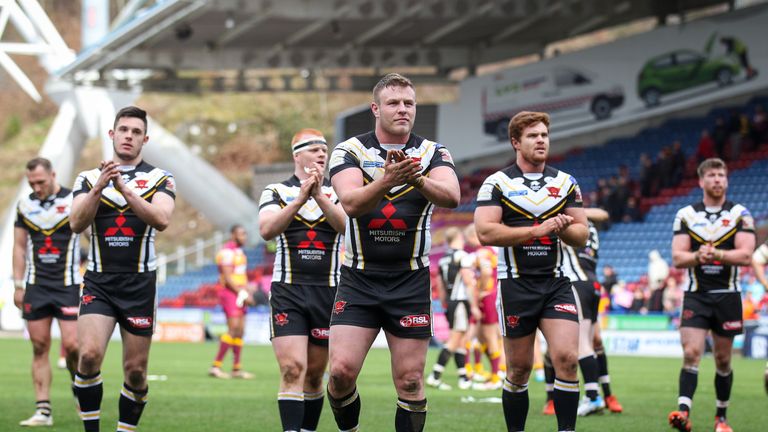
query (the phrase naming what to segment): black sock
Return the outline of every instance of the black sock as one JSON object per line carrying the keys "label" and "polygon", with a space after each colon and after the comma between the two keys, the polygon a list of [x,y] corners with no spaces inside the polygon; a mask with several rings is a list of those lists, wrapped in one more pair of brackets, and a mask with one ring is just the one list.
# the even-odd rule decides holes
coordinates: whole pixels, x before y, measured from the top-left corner
{"label": "black sock", "polygon": [[727,374],[723,374],[719,371],[716,371],[715,379],[716,401],[717,406],[716,417],[726,417],[726,413],[729,402],[730,395],[733,382],[733,372],[731,369]]}
{"label": "black sock", "polygon": [[136,390],[124,383],[119,400],[119,419],[117,432],[131,432],[135,430],[147,401],[148,387],[142,390]]}
{"label": "black sock", "polygon": [[585,385],[584,385],[586,396],[592,401],[596,400],[598,396],[598,392],[599,388],[597,380],[598,380],[598,366],[597,361],[594,355],[591,354],[587,356],[579,359],[579,368],[580,367]]}
{"label": "black sock", "polygon": [[278,404],[279,412],[282,424],[282,430],[286,431],[299,432],[304,416],[304,393],[280,392],[278,395]]}
{"label": "black sock", "polygon": [[555,372],[550,359],[548,355],[545,355],[544,367],[545,381],[545,387],[548,401],[553,399],[554,391]]}
{"label": "black sock", "polygon": [[440,379],[444,370],[445,366],[450,358],[452,354],[447,348],[443,348],[440,353],[436,362],[433,368],[432,374],[435,379],[438,380]]}
{"label": "black sock", "polygon": [[395,421],[395,432],[419,432],[423,431],[425,425],[427,413],[427,398],[417,401],[398,399]]}
{"label": "black sock", "polygon": [[679,382],[679,395],[678,402],[680,411],[690,411],[694,394],[697,386],[698,372],[698,368],[683,368],[680,373]]}
{"label": "black sock", "polygon": [[324,393],[321,391],[316,393],[304,393],[304,411],[303,420],[301,426],[301,430],[312,431],[316,431],[322,410],[324,401]]}
{"label": "black sock", "polygon": [[338,399],[334,398],[328,391],[328,397],[330,406],[334,415],[335,420],[339,429],[343,431],[354,430],[359,427],[359,419],[361,408],[361,399],[355,387],[351,393]]}
{"label": "black sock", "polygon": [[36,411],[46,416],[51,416],[52,412],[52,410],[51,405],[49,400],[39,400],[41,401],[36,401]]}
{"label": "black sock", "polygon": [[579,385],[578,381],[568,381],[555,378],[554,388],[554,403],[558,426],[558,431],[571,431],[575,430],[575,426],[579,401]]}
{"label": "black sock", "polygon": [[610,377],[608,373],[607,358],[605,353],[602,349],[596,352],[598,367],[599,371],[598,380],[602,387],[604,397],[608,397],[611,396],[610,381]]}
{"label": "black sock", "polygon": [[517,385],[512,383],[506,378],[503,385],[502,402],[506,426],[508,431],[524,431],[529,407],[528,387],[527,383],[522,385]]}
{"label": "black sock", "polygon": [[458,373],[460,379],[465,380],[467,379],[466,370],[466,351],[463,349],[459,349],[454,352],[454,361],[455,361]]}
{"label": "black sock", "polygon": [[75,382],[74,384],[79,402],[81,419],[83,420],[84,428],[86,432],[99,432],[100,408],[103,395],[103,386],[100,372],[90,375],[84,375],[78,372],[75,377]]}

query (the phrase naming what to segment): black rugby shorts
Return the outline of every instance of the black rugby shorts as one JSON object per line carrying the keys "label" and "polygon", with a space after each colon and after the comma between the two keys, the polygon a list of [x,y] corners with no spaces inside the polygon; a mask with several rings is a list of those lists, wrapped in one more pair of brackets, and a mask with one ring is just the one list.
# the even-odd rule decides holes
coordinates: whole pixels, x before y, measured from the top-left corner
{"label": "black rugby shorts", "polygon": [[402,272],[359,271],[343,265],[338,289],[331,316],[331,325],[349,325],[368,328],[382,328],[392,335],[403,338],[428,338],[433,335],[432,320],[430,276],[428,268]]}
{"label": "black rugby shorts", "polygon": [[156,291],[156,272],[132,273],[102,273],[87,271],[84,277],[84,284],[80,299],[80,315],[93,314],[105,315],[116,318],[121,328],[133,334],[141,336],[151,336],[154,332],[157,302]]}
{"label": "black rugby shorts", "polygon": [[57,287],[32,284],[28,284],[24,295],[22,309],[22,315],[25,320],[32,321],[50,317],[54,317],[59,320],[76,320],[78,315],[79,295],[80,285],[61,286]]}
{"label": "black rugby shorts", "polygon": [[743,322],[741,296],[739,292],[727,293],[693,293],[685,292],[683,301],[680,327],[690,327],[708,329],[722,336],[734,336],[743,333]]}
{"label": "black rugby shorts", "polygon": [[514,338],[527,336],[536,330],[541,319],[561,319],[579,322],[579,306],[576,302],[574,292],[571,281],[566,277],[552,278],[535,278],[519,277],[521,278],[500,279],[501,290],[501,298],[499,302],[502,336]]}
{"label": "black rugby shorts", "polygon": [[309,337],[309,342],[315,345],[327,347],[328,343],[331,312],[336,292],[336,287],[317,285],[287,284],[280,282],[272,282],[270,293],[270,339],[281,336],[298,335],[305,335]]}

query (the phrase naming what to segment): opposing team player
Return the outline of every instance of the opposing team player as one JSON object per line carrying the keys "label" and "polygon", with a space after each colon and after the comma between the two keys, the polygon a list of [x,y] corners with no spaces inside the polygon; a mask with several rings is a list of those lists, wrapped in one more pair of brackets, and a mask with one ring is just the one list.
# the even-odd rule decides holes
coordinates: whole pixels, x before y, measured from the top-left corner
{"label": "opposing team player", "polygon": [[532,366],[535,331],[539,327],[547,341],[555,372],[554,399],[559,431],[571,431],[575,429],[579,396],[577,365],[579,325],[579,309],[571,282],[564,274],[561,265],[564,243],[574,247],[584,247],[588,237],[587,220],[583,210],[579,186],[573,177],[546,164],[549,148],[549,117],[546,113],[520,112],[512,118],[509,125],[510,142],[516,151],[516,163],[486,178],[478,193],[475,223],[479,239],[483,244],[501,246],[498,273],[500,298],[498,304],[508,368],[503,390],[502,401],[507,428],[511,431],[524,431],[529,406],[528,381]]}
{"label": "opposing team player", "polygon": [[475,292],[476,297],[475,301],[478,305],[479,314],[473,314],[470,321],[473,326],[477,326],[477,337],[480,343],[481,351],[484,351],[489,360],[491,371],[487,380],[477,376],[482,370],[482,360],[476,355],[475,367],[475,381],[472,389],[481,390],[497,390],[502,388],[502,380],[500,375],[501,363],[504,359],[502,353],[500,332],[498,324],[498,313],[496,309],[497,293],[497,277],[498,257],[493,247],[481,245],[474,224],[470,224],[466,227],[464,232],[469,246],[474,249],[474,261],[473,265],[478,281],[478,288]]}
{"label": "opposing team player", "polygon": [[147,369],[150,346],[155,323],[156,301],[156,276],[155,233],[168,227],[174,209],[175,183],[171,174],[144,161],[141,155],[143,147],[148,141],[146,112],[136,107],[125,107],[117,113],[109,135],[113,143],[114,159],[102,161],[99,168],[81,172],[76,179],[70,221],[73,232],[79,233],[91,226],[89,260],[80,299],[78,326],[79,361],[75,384],[85,431],[98,431],[103,388],[100,370],[108,343],[116,324],[119,324],[123,345],[123,368],[124,380],[119,401],[119,419],[117,431],[130,432],[135,430],[148,398]]}
{"label": "opposing team player", "polygon": [[726,164],[720,159],[712,158],[702,161],[698,168],[699,184],[703,192],[703,200],[687,206],[677,212],[674,222],[674,234],[672,242],[672,259],[675,267],[688,269],[689,283],[684,289],[683,308],[680,327],[681,340],[684,356],[679,382],[678,410],[671,412],[668,417],[671,426],[681,431],[690,431],[692,427],[689,415],[698,379],[698,368],[705,345],[705,339],[711,329],[716,370],[715,380],[716,402],[715,432],[730,432],[726,417],[733,380],[731,359],[734,336],[742,332],[743,324],[738,267],[749,265],[755,246],[754,221],[748,210],[743,206],[728,200],[726,196],[728,185]]}
{"label": "opposing team player", "polygon": [[261,236],[265,239],[277,238],[277,249],[270,295],[271,325],[271,340],[281,373],[278,406],[284,431],[316,431],[324,401],[322,383],[328,357],[329,323],[339,276],[339,249],[346,217],[328,180],[324,177],[327,155],[327,143],[322,133],[315,129],[301,129],[292,139],[294,175],[285,182],[267,185],[261,196],[259,217]]}
{"label": "opposing team player", "polygon": [[[218,291],[219,300],[227,320],[227,332],[220,337],[220,342],[218,351],[209,372],[210,376],[225,379],[230,378],[249,379],[253,378],[253,374],[243,370],[241,366],[241,357],[247,307],[253,304],[252,294],[248,286],[247,269],[247,258],[242,248],[247,240],[247,232],[242,225],[233,225],[230,230],[230,238],[217,253],[216,260],[220,277]],[[231,375],[221,369],[223,360],[230,347],[233,353],[233,366]]]}
{"label": "opposing team player", "polygon": [[56,174],[49,160],[38,157],[29,161],[26,166],[26,177],[33,191],[18,202],[14,233],[13,272],[15,285],[14,302],[22,311],[33,347],[32,374],[36,400],[36,409],[34,415],[20,422],[20,426],[53,426],[53,419],[50,398],[50,389],[52,378],[49,356],[52,319],[56,318],[59,324],[66,365],[73,378],[77,368],[77,317],[79,288],[81,277],[78,271],[79,261],[79,236],[72,232],[69,223],[72,195],[70,190],[59,185],[56,181]]}
{"label": "opposing team player", "polygon": [[459,204],[460,192],[450,152],[441,145],[412,133],[416,111],[416,94],[411,81],[398,74],[387,74],[373,89],[372,111],[375,118],[375,130],[343,142],[334,149],[330,162],[332,183],[348,216],[345,238],[345,258],[331,321],[329,398],[339,430],[358,431],[361,402],[355,385],[366,355],[378,333],[383,327],[392,357],[392,374],[398,397],[394,430],[399,431],[422,431],[426,420],[427,404],[423,386],[426,353],[432,332],[431,297],[429,263],[431,240],[429,229],[432,210],[436,206],[453,208]]}
{"label": "opposing team player", "polygon": [[[614,395],[610,394],[609,389],[604,399],[599,396],[599,380],[602,375],[599,361],[593,343],[596,338],[598,313],[598,309],[602,288],[597,278],[596,271],[600,244],[597,229],[593,222],[603,222],[608,220],[609,215],[605,210],[597,208],[589,208],[584,210],[589,222],[589,238],[585,247],[576,249],[567,245],[566,252],[563,258],[563,269],[571,280],[578,295],[582,313],[580,324],[579,355],[579,364],[585,384],[585,395],[578,409],[578,414],[584,416],[600,412],[607,406],[611,412],[621,413],[623,409]],[[554,407],[550,391],[548,391],[548,401],[545,410],[545,414],[554,414]],[[547,375],[553,380],[554,372],[550,371]]]}
{"label": "opposing team player", "polygon": [[468,380],[465,367],[467,354],[465,347],[466,335],[469,325],[470,313],[479,317],[480,311],[476,302],[475,292],[477,283],[474,272],[474,257],[465,251],[465,239],[460,229],[456,227],[451,227],[445,230],[446,241],[448,248],[439,261],[439,270],[440,282],[438,287],[441,299],[447,306],[446,314],[450,330],[449,337],[440,353],[431,373],[427,378],[426,383],[431,386],[443,390],[450,390],[451,386],[442,380],[442,375],[450,357],[454,358],[458,374],[458,387],[462,389],[469,389],[472,383]]}

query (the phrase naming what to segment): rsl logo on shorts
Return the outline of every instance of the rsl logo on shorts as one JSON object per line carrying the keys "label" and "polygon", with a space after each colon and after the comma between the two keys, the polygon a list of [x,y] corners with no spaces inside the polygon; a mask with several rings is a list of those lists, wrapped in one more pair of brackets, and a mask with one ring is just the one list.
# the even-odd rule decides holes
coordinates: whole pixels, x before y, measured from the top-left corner
{"label": "rsl logo on shorts", "polygon": [[152,326],[152,317],[127,317],[126,319],[131,326],[135,328],[148,328]]}
{"label": "rsl logo on shorts", "polygon": [[328,328],[312,328],[310,332],[312,336],[313,337],[317,339],[329,339],[330,331]]}
{"label": "rsl logo on shorts", "polygon": [[570,313],[576,315],[578,314],[578,310],[576,306],[573,304],[558,304],[554,306],[555,311],[559,312]]}
{"label": "rsl logo on shorts", "polygon": [[400,325],[405,328],[420,327],[425,327],[430,325],[430,318],[429,314],[420,314],[418,315],[411,315],[405,316],[400,319]]}

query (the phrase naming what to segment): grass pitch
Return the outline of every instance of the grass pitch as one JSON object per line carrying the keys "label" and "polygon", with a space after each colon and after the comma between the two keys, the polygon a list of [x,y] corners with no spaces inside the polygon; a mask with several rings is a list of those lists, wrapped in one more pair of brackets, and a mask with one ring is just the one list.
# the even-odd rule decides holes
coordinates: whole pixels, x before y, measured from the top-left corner
{"label": "grass pitch", "polygon": [[[208,377],[206,373],[217,347],[215,343],[197,344],[155,343],[152,348],[149,374],[158,377],[150,383],[149,403],[144,411],[139,430],[157,432],[277,431],[281,430],[277,408],[278,370],[270,346],[245,346],[243,353],[243,366],[257,375],[255,380],[218,380]],[[625,408],[624,414],[609,414],[580,418],[576,427],[581,431],[669,431],[666,420],[668,412],[676,407],[678,374],[682,360],[632,357],[609,357],[613,390]],[[505,429],[501,404],[478,400],[501,396],[501,391],[486,392],[467,390],[438,391],[428,388],[429,411],[426,430],[439,431],[500,431]],[[27,340],[0,338],[0,349],[3,367],[0,372],[0,431],[22,430],[17,423],[34,412],[34,397],[30,376],[31,346]],[[389,372],[389,356],[387,350],[375,349],[369,354],[358,384],[362,399],[361,429],[366,432],[393,430],[396,397]],[[732,426],[738,432],[765,430],[767,397],[763,382],[764,361],[736,358],[734,362],[735,379],[728,416]],[[120,369],[121,345],[112,341],[102,371],[105,385],[102,409],[102,430],[114,430],[117,420],[117,403],[122,379]],[[75,413],[66,371],[54,367],[54,379],[51,395],[55,424],[51,431],[78,431],[83,429]],[[707,356],[702,363],[692,417],[695,430],[712,430],[715,407],[713,359]],[[539,414],[545,398],[543,384],[532,382],[530,389],[531,406],[527,423],[528,431],[550,431],[556,429],[556,419]],[[320,423],[319,431],[336,431],[327,401]],[[455,384],[455,370],[450,364],[446,371],[446,383]],[[428,370],[438,354],[437,350],[429,350]],[[470,395],[477,401],[471,403],[461,402]],[[229,368],[231,357],[226,357],[225,366]]]}

